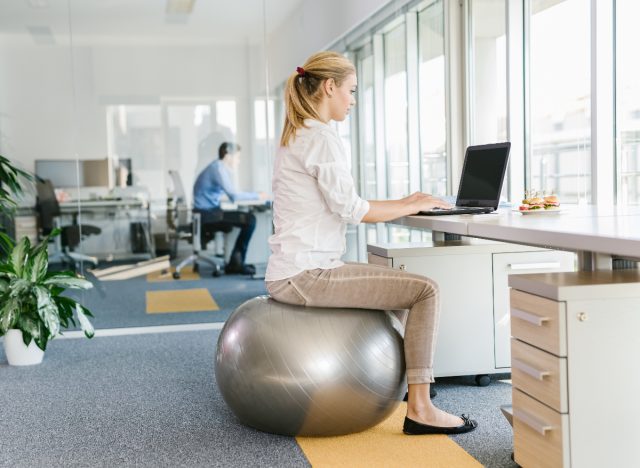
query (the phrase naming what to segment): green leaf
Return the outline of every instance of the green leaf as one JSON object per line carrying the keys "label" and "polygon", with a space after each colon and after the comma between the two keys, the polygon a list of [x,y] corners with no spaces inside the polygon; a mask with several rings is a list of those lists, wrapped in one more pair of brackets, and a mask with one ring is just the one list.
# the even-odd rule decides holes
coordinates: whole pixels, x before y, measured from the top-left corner
{"label": "green leaf", "polygon": [[28,267],[30,279],[33,282],[38,282],[43,281],[47,271],[48,267],[48,252],[46,248],[41,248],[40,245],[33,250],[32,255],[28,260]]}
{"label": "green leaf", "polygon": [[7,263],[8,264],[4,264],[0,265],[0,275],[10,278],[16,277],[16,275],[12,265]]}
{"label": "green leaf", "polygon": [[31,296],[31,283],[25,279],[19,278],[14,278],[10,281],[9,288],[9,296],[16,298],[24,298],[24,296]]}
{"label": "green leaf", "polygon": [[87,337],[87,338],[91,338],[94,336],[95,332],[93,325],[90,322],[84,312],[83,307],[76,303],[76,313],[82,329]]}
{"label": "green leaf", "polygon": [[18,300],[14,298],[7,298],[6,295],[2,297],[3,303],[2,307],[0,310],[0,335],[5,334],[9,329],[13,328],[17,320],[19,311],[19,306],[20,304]]}
{"label": "green leaf", "polygon": [[[17,321],[15,327],[23,331],[23,338],[25,338],[25,331],[29,338],[40,338],[40,330],[39,321],[33,318],[26,314],[20,314]],[[27,345],[29,344],[26,340],[25,343]]]}
{"label": "green leaf", "polygon": [[22,331],[22,335],[24,344],[27,346],[30,344],[33,338],[31,334],[23,330]]}
{"label": "green leaf", "polygon": [[64,288],[85,289],[89,289],[93,287],[93,284],[87,280],[83,278],[77,277],[72,277],[64,275],[54,275],[44,280],[43,283],[46,285],[56,286]]}
{"label": "green leaf", "polygon": [[54,337],[60,332],[60,321],[58,309],[56,305],[53,301],[48,290],[44,287],[40,286],[36,286],[33,288],[37,298],[37,307],[38,313],[50,336]]}
{"label": "green leaf", "polygon": [[21,276],[24,269],[25,263],[28,253],[30,249],[30,245],[29,238],[25,236],[20,241],[15,247],[11,254],[10,259],[14,271],[17,276]]}
{"label": "green leaf", "polygon": [[9,291],[9,283],[7,280],[0,278],[0,295],[4,294],[5,292]]}
{"label": "green leaf", "polygon": [[11,252],[14,247],[14,244],[12,240],[8,235],[3,232],[0,232],[0,254],[9,256],[9,252]]}

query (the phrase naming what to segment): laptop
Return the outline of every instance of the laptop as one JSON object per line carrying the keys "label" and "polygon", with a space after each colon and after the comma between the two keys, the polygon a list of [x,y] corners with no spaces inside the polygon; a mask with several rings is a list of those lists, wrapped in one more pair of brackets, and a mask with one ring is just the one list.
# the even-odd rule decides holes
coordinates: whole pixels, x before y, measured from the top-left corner
{"label": "laptop", "polygon": [[458,193],[454,208],[435,208],[431,210],[418,212],[418,214],[427,216],[442,215],[490,213],[497,209],[506,171],[510,149],[510,142],[483,145],[469,146],[466,151]]}

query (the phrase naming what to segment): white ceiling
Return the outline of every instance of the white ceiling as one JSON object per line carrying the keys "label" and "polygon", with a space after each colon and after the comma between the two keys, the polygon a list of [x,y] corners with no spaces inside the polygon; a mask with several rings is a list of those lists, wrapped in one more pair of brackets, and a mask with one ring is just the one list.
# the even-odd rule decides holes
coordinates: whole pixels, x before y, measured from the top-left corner
{"label": "white ceiling", "polygon": [[67,43],[70,28],[74,42],[96,44],[158,44],[262,43],[264,34],[264,14],[266,5],[267,30],[269,34],[283,23],[304,0],[195,0],[191,14],[166,14],[168,0],[2,0],[0,4],[0,34],[5,39],[24,39],[34,44]]}

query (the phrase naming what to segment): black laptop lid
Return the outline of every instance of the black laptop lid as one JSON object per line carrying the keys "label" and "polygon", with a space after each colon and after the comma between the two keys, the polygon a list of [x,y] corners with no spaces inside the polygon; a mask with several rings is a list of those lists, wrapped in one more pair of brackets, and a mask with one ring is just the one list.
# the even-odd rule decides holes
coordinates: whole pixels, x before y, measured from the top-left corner
{"label": "black laptop lid", "polygon": [[510,142],[472,146],[467,147],[456,203],[459,206],[468,206],[490,207],[497,209],[506,171],[510,148]]}

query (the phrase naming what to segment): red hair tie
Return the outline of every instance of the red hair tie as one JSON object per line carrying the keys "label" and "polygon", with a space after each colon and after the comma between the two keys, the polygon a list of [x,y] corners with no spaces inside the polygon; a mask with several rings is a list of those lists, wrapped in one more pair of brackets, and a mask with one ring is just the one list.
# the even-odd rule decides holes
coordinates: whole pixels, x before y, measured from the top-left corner
{"label": "red hair tie", "polygon": [[299,77],[304,77],[306,73],[303,67],[297,67],[296,70],[298,74]]}

